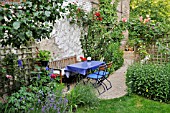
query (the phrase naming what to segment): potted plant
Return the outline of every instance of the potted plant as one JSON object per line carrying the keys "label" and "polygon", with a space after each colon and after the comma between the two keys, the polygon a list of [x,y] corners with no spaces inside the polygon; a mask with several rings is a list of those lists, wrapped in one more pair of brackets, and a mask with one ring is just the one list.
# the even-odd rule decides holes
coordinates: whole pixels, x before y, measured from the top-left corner
{"label": "potted plant", "polygon": [[50,51],[44,50],[39,50],[39,51],[37,55],[36,61],[42,62],[41,63],[42,66],[47,66],[50,58],[51,58]]}

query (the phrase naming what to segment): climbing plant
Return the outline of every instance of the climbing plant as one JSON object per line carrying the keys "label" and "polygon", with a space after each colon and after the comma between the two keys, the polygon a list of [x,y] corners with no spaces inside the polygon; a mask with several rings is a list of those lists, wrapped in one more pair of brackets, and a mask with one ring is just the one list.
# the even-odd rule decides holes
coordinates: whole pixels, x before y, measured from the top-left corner
{"label": "climbing plant", "polygon": [[122,29],[119,25],[118,21],[116,9],[118,4],[118,0],[113,3],[112,5],[110,2],[106,1],[102,1],[99,6],[99,9],[94,9],[92,12],[91,16],[92,16],[90,21],[91,21],[88,25],[88,32],[83,35],[81,40],[83,47],[83,48],[85,55],[86,56],[90,56],[95,59],[98,60],[102,59],[107,60],[109,56],[105,55],[106,54],[108,53],[108,48],[111,43],[120,42],[123,37],[122,33]]}
{"label": "climbing plant", "polygon": [[60,12],[64,12],[66,10],[65,9],[61,7],[63,0],[50,0],[50,2],[47,1],[49,0],[27,0],[27,2],[23,2],[19,4],[6,4],[4,5],[0,4],[0,43],[3,45],[11,45],[18,48],[21,46],[19,45],[26,45],[30,44],[28,42],[32,41],[35,39],[44,38],[49,37],[50,32],[51,33],[53,26],[54,23],[56,19],[61,17]]}
{"label": "climbing plant", "polygon": [[[107,0],[103,1],[100,1],[100,4],[98,4],[99,8],[98,9],[94,8],[93,8],[91,12],[84,12],[82,8],[77,6],[76,3],[69,5],[75,10],[71,10],[70,14],[67,16],[70,18],[71,22],[77,23],[81,27],[83,28],[82,33],[81,41],[83,52],[85,56],[86,57],[91,56],[93,60],[100,60],[102,59],[107,62],[111,61],[116,58],[114,58],[115,57],[120,60],[123,61],[122,54],[123,56],[122,52],[118,52],[116,53],[120,55],[114,55],[113,54],[113,58],[109,58],[110,57],[108,54],[113,52],[114,50],[118,51],[116,50],[120,51],[119,48],[121,39],[123,38],[122,31],[122,26],[119,26],[116,9],[118,4],[119,0],[117,0],[113,3],[115,4],[111,4],[111,0]],[[113,50],[108,50],[108,47],[114,43],[118,43],[117,46],[119,47],[116,47],[116,46],[112,48]],[[118,66],[115,68],[117,69],[121,66],[123,62],[120,62]]]}

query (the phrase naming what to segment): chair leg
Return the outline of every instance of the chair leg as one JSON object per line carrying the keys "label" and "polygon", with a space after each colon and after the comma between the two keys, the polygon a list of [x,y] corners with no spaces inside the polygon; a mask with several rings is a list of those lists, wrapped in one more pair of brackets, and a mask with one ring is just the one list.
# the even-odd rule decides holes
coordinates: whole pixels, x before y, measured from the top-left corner
{"label": "chair leg", "polygon": [[[100,95],[104,93],[105,92],[106,92],[105,84],[104,86],[103,83],[97,80],[96,79],[96,83],[95,83],[97,87],[95,87],[97,90],[99,94]],[[103,91],[101,93],[98,88],[100,87],[98,86],[102,86],[103,87]]]}
{"label": "chair leg", "polygon": [[[112,89],[112,85],[110,81],[105,77],[104,77],[99,81],[102,82],[105,86],[108,91],[111,87]],[[106,80],[109,84],[110,87],[109,87],[102,81]]]}
{"label": "chair leg", "polygon": [[[100,96],[102,94],[105,92],[106,92],[106,90],[105,86],[101,81],[97,80],[95,81],[97,82],[93,83],[90,81],[91,80],[87,78],[87,84],[89,82],[93,85],[94,89],[95,87],[98,92]],[[102,86],[103,90],[101,93],[98,88],[100,87],[98,86]]]}
{"label": "chair leg", "polygon": [[110,85],[109,89],[106,85],[106,89],[108,90],[112,88],[112,85],[110,81],[106,78],[105,79]]}

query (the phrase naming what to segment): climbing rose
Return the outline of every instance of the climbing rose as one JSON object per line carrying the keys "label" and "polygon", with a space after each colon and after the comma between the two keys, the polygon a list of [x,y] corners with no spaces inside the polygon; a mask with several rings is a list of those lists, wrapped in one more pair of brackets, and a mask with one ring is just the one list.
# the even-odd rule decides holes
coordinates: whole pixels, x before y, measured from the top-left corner
{"label": "climbing rose", "polygon": [[122,22],[127,22],[127,19],[126,18],[122,18]]}
{"label": "climbing rose", "polygon": [[144,19],[144,23],[148,23],[150,20],[150,18],[146,18],[148,19]]}
{"label": "climbing rose", "polygon": [[82,10],[79,8],[76,10],[79,12]]}
{"label": "climbing rose", "polygon": [[99,17],[99,21],[102,21],[104,19],[101,17]]}
{"label": "climbing rose", "polygon": [[143,20],[143,17],[141,15],[139,18],[140,22],[144,21]]}
{"label": "climbing rose", "polygon": [[101,15],[99,14],[101,13],[97,12],[96,11],[95,16],[99,17]]}

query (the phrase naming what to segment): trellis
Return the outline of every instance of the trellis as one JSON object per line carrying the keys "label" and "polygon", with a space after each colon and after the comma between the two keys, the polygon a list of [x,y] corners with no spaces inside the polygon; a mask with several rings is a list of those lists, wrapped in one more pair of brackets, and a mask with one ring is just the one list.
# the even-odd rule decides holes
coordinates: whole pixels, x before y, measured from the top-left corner
{"label": "trellis", "polygon": [[[3,60],[5,57],[5,56],[13,53],[17,56],[17,60],[15,60],[14,71],[15,72],[11,74],[12,78],[10,79],[5,76],[9,74],[7,73],[0,73],[0,96],[6,93],[10,93],[16,90],[22,85],[28,85],[30,83],[31,77],[30,71],[32,71],[34,62],[33,61],[34,56],[35,58],[36,48],[35,46],[25,47],[21,47],[20,49],[14,48],[7,46],[8,47],[4,47],[0,48],[0,64],[1,68],[9,69],[8,68],[9,65],[3,65]],[[18,64],[18,60],[21,60],[22,62],[22,66],[19,66]]]}
{"label": "trellis", "polygon": [[[154,43],[153,45],[152,43],[147,47],[147,51],[149,54],[150,55],[148,60],[146,60],[154,63],[165,63],[170,62],[170,54],[168,54],[164,52],[163,52],[159,49],[158,44]],[[161,38],[159,38],[159,43],[164,45],[165,49],[168,49],[170,52],[170,34],[165,34],[161,35]],[[136,61],[141,61],[141,59],[142,61],[141,56],[138,55],[138,54],[134,55],[136,56]],[[138,52],[134,52],[136,53]]]}

